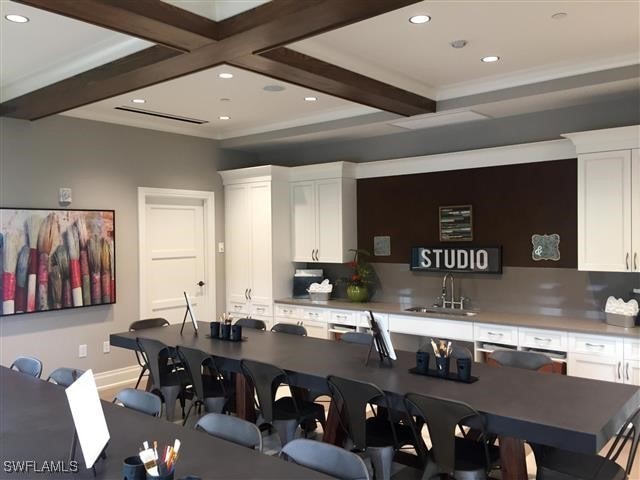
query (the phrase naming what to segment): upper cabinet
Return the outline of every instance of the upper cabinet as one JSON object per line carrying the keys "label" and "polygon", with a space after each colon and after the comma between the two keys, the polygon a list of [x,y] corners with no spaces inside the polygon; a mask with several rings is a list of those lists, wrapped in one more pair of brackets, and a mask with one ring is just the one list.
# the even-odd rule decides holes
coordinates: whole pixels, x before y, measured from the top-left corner
{"label": "upper cabinet", "polygon": [[357,244],[356,207],[356,182],[351,164],[344,162],[293,168],[291,174],[292,181],[290,185],[292,248],[292,260],[297,262],[343,263],[352,257],[351,249],[355,249]]}
{"label": "upper cabinet", "polygon": [[563,135],[571,139],[575,145],[578,156],[578,269],[586,271],[631,272],[640,272],[640,159],[638,153],[638,147],[640,143],[640,125],[619,128],[569,134]]}

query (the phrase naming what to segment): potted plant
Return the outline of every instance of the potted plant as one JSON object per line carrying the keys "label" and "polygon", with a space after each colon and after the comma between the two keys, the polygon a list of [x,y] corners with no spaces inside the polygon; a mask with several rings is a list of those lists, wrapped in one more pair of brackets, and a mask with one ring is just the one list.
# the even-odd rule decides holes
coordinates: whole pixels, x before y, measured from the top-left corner
{"label": "potted plant", "polygon": [[369,300],[369,287],[373,282],[374,272],[373,268],[369,263],[365,261],[363,257],[371,256],[368,251],[360,249],[351,249],[354,253],[354,259],[348,264],[352,271],[350,276],[347,280],[347,286],[346,290],[348,299],[353,302],[365,302]]}

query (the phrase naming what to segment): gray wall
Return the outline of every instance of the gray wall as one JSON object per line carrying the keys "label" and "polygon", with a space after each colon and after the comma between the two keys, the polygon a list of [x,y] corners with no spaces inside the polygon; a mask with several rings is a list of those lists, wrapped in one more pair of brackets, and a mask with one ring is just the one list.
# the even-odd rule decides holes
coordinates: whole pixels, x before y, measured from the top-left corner
{"label": "gray wall", "polygon": [[[114,209],[116,213],[116,239],[117,303],[112,306],[100,306],[54,313],[39,313],[0,318],[0,363],[6,365],[18,354],[32,354],[42,359],[45,365],[45,373],[59,366],[75,366],[100,372],[133,365],[133,353],[115,348],[108,354],[102,354],[102,342],[108,340],[109,333],[126,330],[130,322],[138,319],[138,261],[137,190],[138,186],[214,191],[216,207],[216,242],[224,239],[223,185],[217,171],[223,158],[230,164],[246,159],[246,155],[221,151],[216,141],[60,116],[32,122],[2,118],[0,122],[0,207],[57,208],[58,187],[71,187],[73,191],[73,209]],[[218,308],[221,312],[225,304],[224,273],[224,256],[216,253],[216,296]],[[88,358],[78,359],[78,344],[88,344]]]}
{"label": "gray wall", "polygon": [[261,164],[294,165],[320,163],[342,160],[360,162],[442,153],[557,139],[562,133],[616,127],[640,123],[639,97],[637,93],[601,103],[593,103],[565,108],[482,121],[360,139],[331,142],[307,142],[303,144],[264,148],[258,152],[259,158],[253,163],[249,158],[242,166]]}

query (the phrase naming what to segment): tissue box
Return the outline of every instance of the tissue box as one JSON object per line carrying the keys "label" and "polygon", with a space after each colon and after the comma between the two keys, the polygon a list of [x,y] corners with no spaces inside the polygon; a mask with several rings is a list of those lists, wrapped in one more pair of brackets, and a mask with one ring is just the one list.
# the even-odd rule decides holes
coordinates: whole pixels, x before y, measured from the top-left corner
{"label": "tissue box", "polygon": [[606,313],[606,323],[610,325],[619,327],[630,328],[635,326],[636,316],[619,315],[621,314]]}
{"label": "tissue box", "polygon": [[313,292],[309,291],[309,296],[312,302],[324,302],[328,301],[331,294],[331,292]]}

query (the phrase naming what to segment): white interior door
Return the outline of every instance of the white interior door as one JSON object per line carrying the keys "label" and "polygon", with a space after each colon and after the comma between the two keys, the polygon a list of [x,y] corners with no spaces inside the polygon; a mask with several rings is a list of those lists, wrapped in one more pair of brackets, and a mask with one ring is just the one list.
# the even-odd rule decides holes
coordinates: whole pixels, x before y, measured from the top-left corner
{"label": "white interior door", "polygon": [[316,182],[317,223],[316,224],[317,246],[318,251],[316,256],[320,262],[342,262],[342,203],[341,199],[342,179],[331,179]]}
{"label": "white interior door", "polygon": [[297,182],[291,184],[292,237],[293,255],[293,261],[302,262],[311,262],[315,261],[312,254],[316,248],[316,232],[314,182]]}
{"label": "white interior door", "polygon": [[163,317],[173,324],[182,322],[186,307],[183,292],[188,292],[197,315],[198,320],[210,320],[214,312],[209,311],[210,303],[206,297],[214,290],[213,279],[206,276],[205,225],[203,201],[198,199],[184,199],[147,197],[145,206],[144,231],[143,260],[144,290],[142,311],[146,313],[146,317]]}

